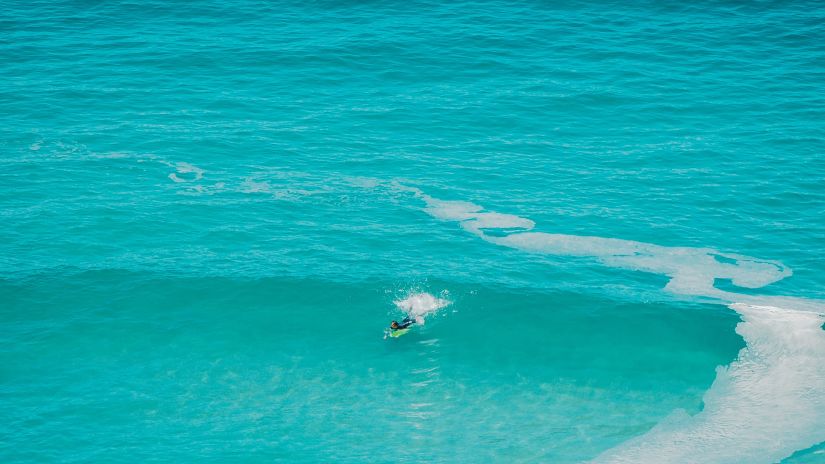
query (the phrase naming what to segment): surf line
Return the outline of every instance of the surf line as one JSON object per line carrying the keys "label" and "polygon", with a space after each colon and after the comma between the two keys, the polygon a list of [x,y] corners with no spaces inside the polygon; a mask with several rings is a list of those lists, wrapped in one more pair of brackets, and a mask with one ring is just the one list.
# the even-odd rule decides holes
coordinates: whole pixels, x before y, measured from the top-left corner
{"label": "surf line", "polygon": [[713,298],[737,312],[743,320],[735,328],[747,344],[730,365],[717,367],[717,376],[704,397],[704,409],[692,416],[678,409],[647,432],[604,452],[594,459],[593,463],[773,463],[825,440],[825,313],[825,301],[782,296],[746,295],[714,288],[714,279],[729,279],[738,287],[759,288],[792,275],[792,270],[779,262],[720,252],[710,248],[666,247],[649,243],[611,238],[531,232],[536,223],[527,218],[485,210],[482,206],[467,202],[436,199],[413,187],[392,183],[394,191],[410,193],[425,203],[424,212],[439,220],[457,222],[462,229],[492,244],[534,253],[595,258],[605,266],[649,272],[670,277],[665,290],[675,294]]}

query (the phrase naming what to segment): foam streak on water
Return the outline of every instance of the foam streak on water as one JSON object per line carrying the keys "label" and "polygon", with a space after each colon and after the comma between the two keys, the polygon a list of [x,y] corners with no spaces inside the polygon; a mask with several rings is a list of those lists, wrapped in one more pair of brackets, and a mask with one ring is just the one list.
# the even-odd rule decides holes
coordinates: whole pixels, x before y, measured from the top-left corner
{"label": "foam streak on water", "polygon": [[716,289],[713,284],[716,279],[729,279],[739,287],[759,288],[791,275],[791,270],[780,263],[701,248],[676,248],[619,239],[512,230],[506,235],[487,235],[487,229],[533,229],[533,221],[513,215],[485,211],[481,206],[465,202],[436,199],[415,188],[399,187],[424,200],[426,213],[442,220],[460,222],[462,228],[491,243],[530,252],[558,255],[593,257],[608,266],[666,275],[671,279],[664,289],[676,294],[717,298],[741,315],[743,321],[736,328],[747,344],[731,365],[717,368],[717,378],[704,396],[704,410],[692,417],[679,410],[648,432],[600,455],[594,462],[607,463],[672,463],[703,462],[734,463],[770,463],[791,455],[794,451],[810,447],[825,439],[825,365],[820,361],[825,357],[824,304],[820,301],[795,298],[747,295]]}

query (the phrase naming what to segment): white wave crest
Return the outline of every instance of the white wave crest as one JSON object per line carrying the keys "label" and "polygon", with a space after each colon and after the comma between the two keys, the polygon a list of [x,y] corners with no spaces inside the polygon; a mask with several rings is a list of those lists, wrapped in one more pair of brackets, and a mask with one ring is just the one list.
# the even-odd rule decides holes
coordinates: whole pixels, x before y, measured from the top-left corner
{"label": "white wave crest", "polygon": [[413,318],[419,323],[423,323],[426,317],[436,312],[440,309],[447,306],[452,302],[443,298],[439,298],[425,292],[410,293],[407,297],[394,302],[397,308],[403,311]]}
{"label": "white wave crest", "polygon": [[819,314],[774,308],[735,304],[730,306],[742,316],[743,321],[737,327],[737,331],[744,339],[747,345],[730,366],[717,368],[717,377],[704,397],[704,409],[692,417],[681,411],[674,413],[648,432],[602,454],[593,462],[606,463],[744,463],[777,462],[796,450],[808,448],[822,441],[825,416],[825,334],[821,327],[825,319]]}

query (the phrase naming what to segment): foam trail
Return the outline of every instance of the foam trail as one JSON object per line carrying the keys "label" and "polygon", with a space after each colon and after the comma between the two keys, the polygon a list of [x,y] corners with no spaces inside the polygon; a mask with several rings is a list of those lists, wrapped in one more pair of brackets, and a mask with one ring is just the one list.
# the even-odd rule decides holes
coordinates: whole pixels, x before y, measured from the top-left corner
{"label": "foam trail", "polygon": [[[730,305],[743,318],[736,330],[747,343],[730,366],[717,368],[717,377],[704,397],[704,409],[693,417],[679,410],[646,433],[605,452],[593,461],[600,463],[772,463],[825,440],[825,332],[821,329],[825,318],[825,302],[785,296],[748,295],[720,290],[714,286],[715,279],[730,279],[734,285],[746,288],[759,288],[792,275],[792,271],[780,262],[721,252],[709,248],[665,247],[653,244],[612,238],[532,232],[534,221],[512,215],[484,211],[483,207],[471,203],[436,199],[415,188],[394,184],[394,190],[411,193],[425,202],[425,211],[437,219],[459,222],[463,229],[493,244],[535,253],[592,257],[607,266],[661,274],[670,278],[665,290],[677,294],[715,298]],[[497,229],[505,233],[488,234],[490,229]]]}
{"label": "foam trail", "polygon": [[[176,173],[170,173],[168,176],[172,181],[177,183],[197,181],[203,179],[204,170],[185,162],[179,162],[174,165],[168,164],[176,169]],[[194,174],[194,178],[188,179],[184,177],[178,176],[178,174],[184,175],[187,174]]]}
{"label": "foam trail", "polygon": [[[737,254],[723,253],[710,248],[666,247],[648,243],[612,238],[531,232],[536,224],[531,220],[513,215],[485,211],[481,206],[461,201],[447,201],[434,198],[415,188],[396,185],[397,190],[411,192],[426,202],[424,210],[433,217],[443,220],[459,222],[462,228],[491,243],[533,253],[588,257],[593,257],[608,266],[661,274],[671,278],[665,289],[676,294],[716,297],[729,302],[741,302],[745,300],[757,305],[764,297],[753,297],[719,290],[714,287],[715,279],[730,279],[734,285],[747,288],[759,288],[793,275],[791,269],[776,261],[759,259]],[[795,309],[825,312],[825,304],[806,300],[810,304],[802,304],[803,300],[784,297],[788,301],[793,300]],[[506,234],[491,235],[485,232],[492,229],[506,230]]]}
{"label": "foam trail", "polygon": [[405,298],[394,302],[397,307],[412,317],[420,324],[424,323],[425,318],[429,315],[450,304],[450,301],[442,298],[438,298],[428,293],[420,292],[422,293],[412,293]]}

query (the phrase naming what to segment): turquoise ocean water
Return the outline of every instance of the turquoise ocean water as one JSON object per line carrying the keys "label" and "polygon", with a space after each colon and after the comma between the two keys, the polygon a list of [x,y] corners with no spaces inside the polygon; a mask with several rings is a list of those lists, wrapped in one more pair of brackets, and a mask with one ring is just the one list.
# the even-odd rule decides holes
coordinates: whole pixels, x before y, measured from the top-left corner
{"label": "turquoise ocean water", "polygon": [[[456,462],[825,463],[825,9],[817,2],[439,2],[123,2],[10,0],[0,13],[0,462]],[[386,338],[386,326],[409,312],[423,322],[402,338]]]}

